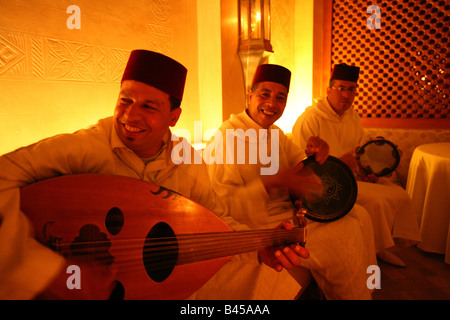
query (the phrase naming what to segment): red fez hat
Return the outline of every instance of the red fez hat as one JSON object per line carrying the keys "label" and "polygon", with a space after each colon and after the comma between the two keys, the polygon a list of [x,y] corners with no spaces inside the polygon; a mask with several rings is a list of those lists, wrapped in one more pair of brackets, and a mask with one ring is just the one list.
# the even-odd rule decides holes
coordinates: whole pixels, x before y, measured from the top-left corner
{"label": "red fez hat", "polygon": [[334,68],[331,76],[331,80],[341,80],[355,82],[358,82],[360,67],[350,66],[344,63],[340,64],[336,64]]}
{"label": "red fez hat", "polygon": [[176,61],[166,56],[156,52],[141,50],[134,50],[131,53],[122,78],[122,82],[125,80],[133,80],[142,82],[154,87],[180,100],[182,100],[185,85],[187,70],[185,67]]}
{"label": "red fez hat", "polygon": [[286,87],[287,91],[289,92],[291,73],[287,68],[278,65],[268,64],[259,65],[253,78],[252,87],[256,84],[262,82],[275,82],[281,84]]}

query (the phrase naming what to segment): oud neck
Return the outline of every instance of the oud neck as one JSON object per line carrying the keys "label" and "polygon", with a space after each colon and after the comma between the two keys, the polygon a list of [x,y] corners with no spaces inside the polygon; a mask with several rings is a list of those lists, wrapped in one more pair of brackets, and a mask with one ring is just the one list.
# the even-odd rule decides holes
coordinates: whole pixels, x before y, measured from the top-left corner
{"label": "oud neck", "polygon": [[242,231],[218,233],[211,233],[191,235],[178,235],[178,253],[179,253],[177,265],[185,264],[235,255],[259,250],[266,247],[273,246],[282,246],[297,243],[304,245],[306,237],[306,228],[293,228],[292,230],[274,229],[251,231]]}

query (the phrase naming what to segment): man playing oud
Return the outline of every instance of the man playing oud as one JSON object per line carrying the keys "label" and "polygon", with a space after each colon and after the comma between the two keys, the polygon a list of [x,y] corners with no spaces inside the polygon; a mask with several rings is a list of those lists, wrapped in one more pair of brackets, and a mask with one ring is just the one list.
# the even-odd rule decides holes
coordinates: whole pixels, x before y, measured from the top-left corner
{"label": "man playing oud", "polygon": [[[149,182],[174,191],[204,206],[220,217],[236,230],[247,228],[243,225],[236,223],[229,215],[226,208],[213,191],[204,165],[175,164],[171,158],[171,151],[177,142],[172,141],[169,128],[177,123],[181,113],[180,105],[182,100],[187,72],[186,68],[175,60],[158,53],[142,50],[135,50],[131,54],[122,79],[119,95],[113,116],[101,120],[94,126],[69,134],[63,134],[43,140],[0,157],[0,299],[26,299],[39,298],[62,299],[107,299],[111,293],[114,274],[104,266],[93,263],[85,264],[73,259],[69,260],[34,240],[32,226],[20,206],[20,189],[35,182],[64,175],[81,174],[99,174],[124,176]],[[271,267],[278,270],[300,265],[301,259],[308,256],[307,250],[299,246],[287,246],[276,250],[264,249],[259,251],[259,258],[271,268],[269,275],[279,276]],[[67,266],[73,264],[81,267],[81,290],[69,290],[66,285]],[[258,253],[239,255],[234,258],[244,260],[259,267]],[[248,291],[241,293],[248,299],[260,297]],[[226,265],[220,272],[239,272],[239,270],[228,270]],[[221,292],[213,293],[208,297],[217,298]],[[223,292],[227,292],[225,281]]]}

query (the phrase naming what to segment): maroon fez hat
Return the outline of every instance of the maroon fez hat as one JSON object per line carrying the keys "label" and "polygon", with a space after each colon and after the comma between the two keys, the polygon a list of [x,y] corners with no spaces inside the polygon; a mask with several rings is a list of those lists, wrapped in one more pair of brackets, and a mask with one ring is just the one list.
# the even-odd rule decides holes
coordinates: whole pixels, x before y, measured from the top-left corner
{"label": "maroon fez hat", "polygon": [[262,82],[268,81],[269,82],[275,82],[281,84],[286,87],[287,91],[289,92],[291,73],[287,68],[278,65],[268,64],[259,65],[253,78],[252,87],[256,84]]}
{"label": "maroon fez hat", "polygon": [[154,87],[182,101],[187,73],[187,69],[182,65],[176,61],[166,56],[159,53],[145,50],[134,50],[131,53],[122,78],[122,82],[125,80],[132,80],[139,81]]}
{"label": "maroon fez hat", "polygon": [[336,64],[334,68],[331,76],[331,80],[341,80],[355,82],[358,82],[360,67],[350,66],[344,63],[340,64]]}

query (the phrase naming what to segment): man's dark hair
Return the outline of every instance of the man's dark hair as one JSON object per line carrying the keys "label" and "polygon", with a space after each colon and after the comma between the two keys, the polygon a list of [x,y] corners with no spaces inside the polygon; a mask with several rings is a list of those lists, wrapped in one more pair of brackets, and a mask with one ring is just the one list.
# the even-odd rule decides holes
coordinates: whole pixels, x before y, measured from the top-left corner
{"label": "man's dark hair", "polygon": [[178,99],[172,96],[169,96],[169,100],[171,105],[171,110],[175,110],[176,108],[180,107],[181,103],[182,102]]}
{"label": "man's dark hair", "polygon": [[335,79],[330,79],[329,83],[329,87],[332,87],[335,81]]}

